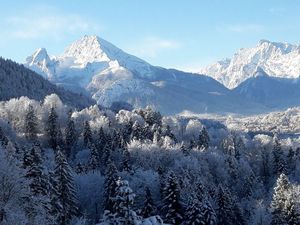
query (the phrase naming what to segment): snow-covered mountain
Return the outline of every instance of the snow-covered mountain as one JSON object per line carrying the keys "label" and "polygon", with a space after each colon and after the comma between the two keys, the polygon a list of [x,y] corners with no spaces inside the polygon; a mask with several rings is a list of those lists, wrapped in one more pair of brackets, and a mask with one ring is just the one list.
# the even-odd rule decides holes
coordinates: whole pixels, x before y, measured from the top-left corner
{"label": "snow-covered mountain", "polygon": [[188,110],[196,112],[237,112],[251,110],[255,107],[250,103],[246,103],[238,96],[210,77],[173,70],[169,70],[159,67],[155,67],[144,61],[123,51],[110,43],[96,36],[86,36],[76,41],[67,48],[62,55],[56,56],[49,56],[46,50],[42,48],[38,49],[33,55],[27,58],[25,65],[55,83],[76,91],[90,93],[99,105],[110,106],[113,102],[120,101],[125,101],[130,103],[136,107],[143,107],[147,105],[151,105],[164,113],[171,114]]}
{"label": "snow-covered mountain", "polygon": [[249,78],[254,77],[258,67],[262,68],[270,76],[282,78],[297,78],[300,74],[300,46],[284,43],[271,42],[266,40],[261,40],[256,47],[250,48],[242,48],[230,59],[225,59],[209,66],[201,70],[199,73],[209,75],[231,89],[236,87]]}

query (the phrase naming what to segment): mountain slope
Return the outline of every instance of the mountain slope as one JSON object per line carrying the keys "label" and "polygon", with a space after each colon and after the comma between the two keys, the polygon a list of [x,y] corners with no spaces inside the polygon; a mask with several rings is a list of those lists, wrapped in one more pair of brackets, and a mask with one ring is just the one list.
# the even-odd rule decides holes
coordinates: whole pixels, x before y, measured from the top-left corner
{"label": "mountain slope", "polygon": [[256,47],[250,48],[245,48],[241,49],[234,55],[232,59],[227,59],[220,61],[201,70],[200,73],[209,75],[231,89],[236,87],[244,81],[251,77],[254,74],[258,67],[260,67],[269,74],[275,77],[286,78],[297,78],[300,74],[300,49],[299,45],[295,45],[284,43],[271,42],[266,40],[261,40]]}
{"label": "mountain slope", "polygon": [[299,79],[281,78],[269,76],[266,72],[259,68],[253,76],[240,84],[240,85],[233,90],[233,92],[244,97],[247,101],[251,101],[256,102],[265,106],[271,109],[283,109],[289,107],[296,106],[300,106],[300,84]]}
{"label": "mountain slope", "polygon": [[45,96],[54,93],[58,95],[64,103],[80,108],[85,107],[92,104],[93,102],[90,98],[76,94],[70,92],[56,86],[43,78],[39,75],[23,66],[16,63],[10,60],[6,60],[0,57],[0,101],[7,100],[18,97],[26,96],[32,99],[43,100]]}
{"label": "mountain slope", "polygon": [[188,110],[196,112],[244,112],[251,111],[257,106],[251,102],[246,104],[241,98],[210,77],[173,70],[168,70],[160,67],[156,67],[136,57],[126,53],[120,49],[106,41],[96,36],[85,36],[77,41],[76,41],[67,48],[62,55],[49,57],[45,49],[38,49],[32,56],[28,57],[25,65],[39,73],[51,81],[67,88],[81,92],[87,92],[96,100],[99,105],[108,106],[112,105],[115,101],[125,101],[131,104],[135,107],[143,107],[150,105],[166,114],[173,114]]}

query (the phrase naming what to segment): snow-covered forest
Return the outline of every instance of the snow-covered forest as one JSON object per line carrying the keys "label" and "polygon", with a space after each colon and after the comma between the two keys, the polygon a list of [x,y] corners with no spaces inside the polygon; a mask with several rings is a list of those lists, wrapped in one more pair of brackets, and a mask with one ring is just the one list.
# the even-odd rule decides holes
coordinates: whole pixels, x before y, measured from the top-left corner
{"label": "snow-covered forest", "polygon": [[201,119],[176,116],[165,117],[150,108],[129,110],[122,109],[118,110],[101,109],[96,105],[79,111],[63,104],[57,95],[53,94],[48,96],[41,102],[24,97],[0,103],[0,220],[2,225],[71,225],[120,224],[149,225],[153,224],[222,225],[254,224],[261,225],[293,225],[300,224],[300,150],[297,146],[297,139],[281,139],[280,133],[250,135],[245,132],[227,128],[225,124],[212,119]]}

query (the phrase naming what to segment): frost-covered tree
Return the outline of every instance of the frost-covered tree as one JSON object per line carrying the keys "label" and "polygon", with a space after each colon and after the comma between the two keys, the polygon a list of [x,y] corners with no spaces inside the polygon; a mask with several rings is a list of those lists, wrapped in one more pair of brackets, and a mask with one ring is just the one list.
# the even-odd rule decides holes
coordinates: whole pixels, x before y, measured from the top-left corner
{"label": "frost-covered tree", "polygon": [[177,178],[174,172],[170,172],[166,180],[165,186],[164,189],[164,198],[163,202],[164,204],[163,208],[165,211],[165,215],[166,221],[174,225],[181,224],[183,220],[183,206],[180,197],[180,189]]}
{"label": "frost-covered tree", "polygon": [[29,105],[28,109],[25,116],[24,123],[24,127],[25,135],[26,139],[32,141],[36,140],[38,131],[38,120],[33,107],[32,105]]}
{"label": "frost-covered tree", "polygon": [[218,225],[222,225],[226,224],[233,225],[234,223],[235,218],[233,210],[233,206],[231,197],[227,190],[225,189],[221,186],[219,186],[217,200],[217,223]]}
{"label": "frost-covered tree", "polygon": [[56,202],[54,206],[53,204],[54,209],[53,210],[56,215],[57,219],[57,223],[61,225],[68,225],[73,217],[78,214],[77,204],[76,193],[74,185],[72,170],[62,152],[58,149],[56,153],[55,159],[56,165],[54,172],[55,187],[54,188],[55,194],[54,192]]}
{"label": "frost-covered tree", "polygon": [[274,144],[272,154],[273,152],[273,170],[274,174],[279,175],[286,172],[286,165],[283,151],[280,143],[276,135],[274,138]]}
{"label": "frost-covered tree", "polygon": [[142,135],[143,131],[141,126],[138,121],[135,121],[132,127],[132,130],[131,139],[134,139],[139,140],[143,138]]}
{"label": "frost-covered tree", "polygon": [[210,202],[206,197],[202,202],[202,222],[203,220],[202,224],[205,225],[216,225],[217,223],[216,213],[212,206]]}
{"label": "frost-covered tree", "polygon": [[30,179],[29,186],[32,194],[35,195],[41,195],[46,196],[48,193],[48,183],[47,178],[44,173],[44,169],[42,163],[42,159],[40,155],[40,153],[36,146],[32,146],[28,154],[28,158],[26,168],[27,171],[25,176],[29,181]]}
{"label": "frost-covered tree", "polygon": [[300,217],[299,202],[297,205],[297,195],[296,197],[293,193],[289,193],[286,200],[285,205],[285,207],[286,221],[288,225],[300,225]]}
{"label": "frost-covered tree", "polygon": [[98,167],[99,169],[100,163],[100,159],[98,153],[98,152],[94,144],[89,144],[90,153],[90,157],[88,165],[88,168],[92,170],[93,171],[95,171]]}
{"label": "frost-covered tree", "polygon": [[148,188],[150,187],[146,187],[145,190],[145,199],[142,210],[141,211],[141,215],[145,218],[147,218],[154,215],[156,211],[156,208],[153,201],[150,189]]}
{"label": "frost-covered tree", "polygon": [[46,133],[48,141],[49,146],[54,149],[56,149],[57,145],[58,126],[58,121],[57,123],[58,116],[56,112],[54,107],[51,107],[46,123],[45,128]]}
{"label": "frost-covered tree", "polygon": [[200,225],[204,224],[203,217],[202,206],[198,199],[197,198],[193,198],[189,200],[188,206],[186,210],[185,217],[185,224],[190,225]]}
{"label": "frost-covered tree", "polygon": [[274,188],[274,192],[273,197],[271,204],[271,208],[272,218],[271,225],[287,224],[287,215],[285,209],[286,204],[288,196],[287,195],[291,185],[289,181],[287,176],[285,174],[281,174],[277,180],[276,185]]}
{"label": "frost-covered tree", "polygon": [[130,152],[129,152],[127,147],[126,146],[123,150],[122,168],[122,172],[123,171],[131,172],[132,170],[131,163],[131,159]]}
{"label": "frost-covered tree", "polygon": [[113,198],[114,198],[116,194],[117,180],[118,179],[116,166],[111,162],[109,162],[106,170],[104,187],[103,200],[103,209],[106,210],[107,210],[113,213],[113,203],[114,205]]}
{"label": "frost-covered tree", "polygon": [[73,148],[74,148],[77,141],[77,132],[76,132],[74,120],[72,118],[72,112],[71,110],[68,114],[68,118],[67,123],[65,130],[65,153],[67,157],[70,157],[72,153]]}
{"label": "frost-covered tree", "polygon": [[98,136],[96,141],[96,145],[98,152],[100,158],[102,158],[103,152],[104,154],[104,149],[106,145],[106,134],[105,134],[103,129],[101,126],[97,134],[97,136]]}
{"label": "frost-covered tree", "polygon": [[199,135],[197,144],[200,149],[202,148],[207,149],[209,146],[210,138],[208,133],[205,127],[204,126]]}
{"label": "frost-covered tree", "polygon": [[0,224],[6,225],[17,224],[24,224],[28,222],[25,209],[28,205],[28,202],[24,201],[24,197],[29,195],[28,188],[23,185],[27,183],[26,182],[24,170],[19,168],[16,160],[7,156],[2,148],[0,147],[0,193]]}
{"label": "frost-covered tree", "polygon": [[88,146],[88,144],[93,142],[92,133],[90,125],[88,121],[85,121],[84,126],[83,134],[83,138],[85,146]]}
{"label": "frost-covered tree", "polygon": [[135,224],[134,221],[134,217],[136,217],[136,213],[132,210],[132,208],[134,201],[135,195],[129,185],[128,181],[118,178],[117,182],[116,191],[115,197],[113,198],[114,204],[114,211],[116,215],[117,218],[122,221],[123,220],[125,225],[126,224]]}

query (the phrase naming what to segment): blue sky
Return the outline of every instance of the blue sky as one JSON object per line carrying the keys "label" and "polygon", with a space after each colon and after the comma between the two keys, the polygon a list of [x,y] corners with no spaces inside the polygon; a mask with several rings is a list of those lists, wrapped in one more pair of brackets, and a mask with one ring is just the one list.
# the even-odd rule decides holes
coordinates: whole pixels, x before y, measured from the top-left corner
{"label": "blue sky", "polygon": [[66,46],[75,40],[86,34],[95,34],[109,41],[124,50],[156,65],[194,71],[203,66],[223,58],[232,56],[238,48],[255,46],[260,39],[288,42],[296,44],[300,43],[300,1],[296,0],[190,0],[183,1],[177,0],[82,0],[59,0],[45,1],[29,0],[15,1],[2,1],[0,9],[0,56],[22,62],[38,47],[46,47],[50,55],[62,53]]}

